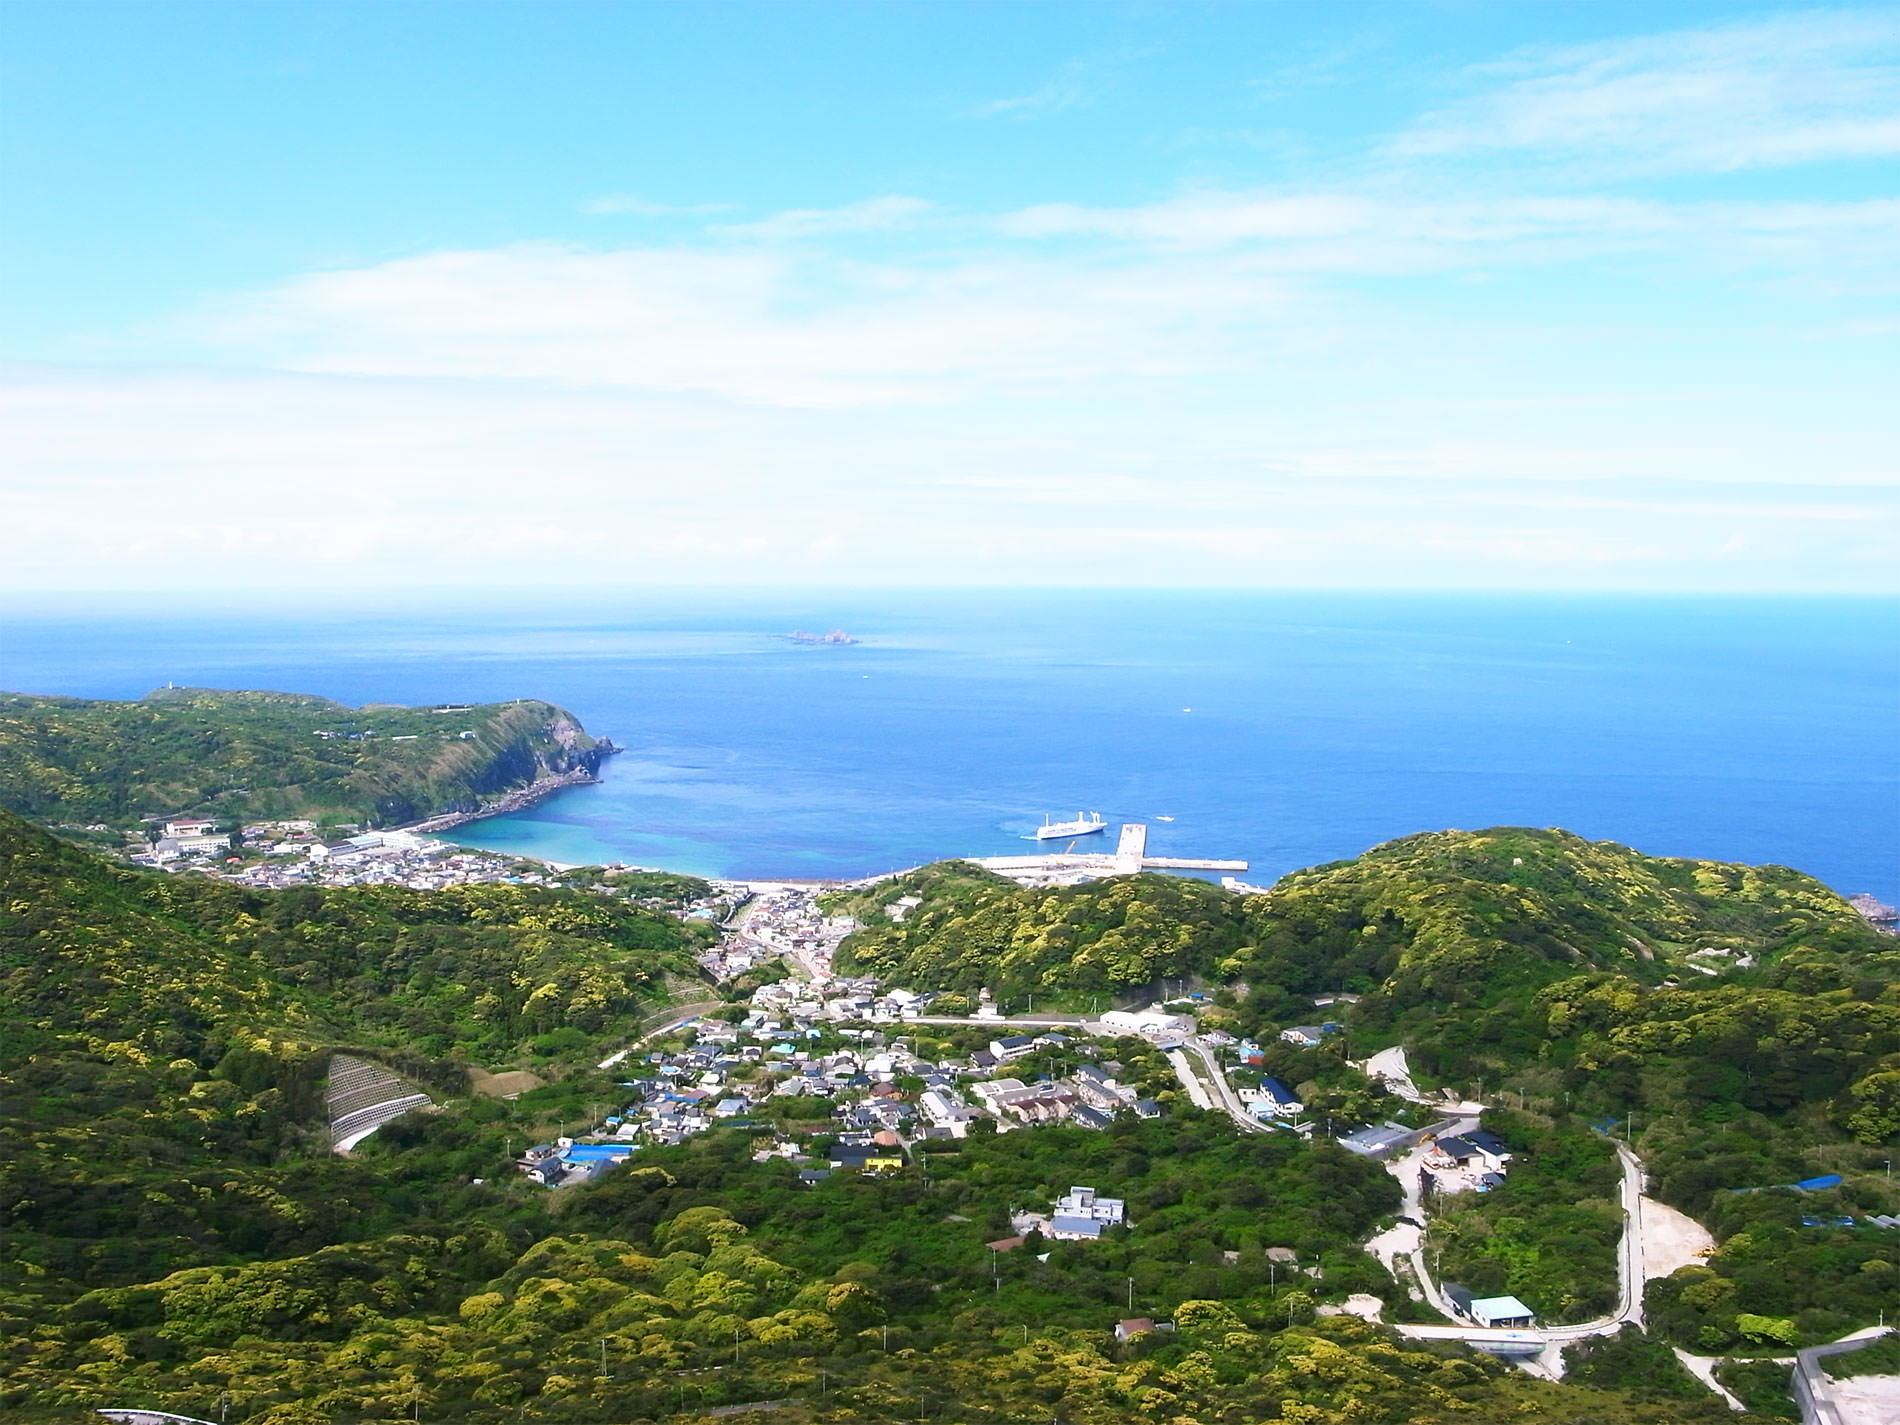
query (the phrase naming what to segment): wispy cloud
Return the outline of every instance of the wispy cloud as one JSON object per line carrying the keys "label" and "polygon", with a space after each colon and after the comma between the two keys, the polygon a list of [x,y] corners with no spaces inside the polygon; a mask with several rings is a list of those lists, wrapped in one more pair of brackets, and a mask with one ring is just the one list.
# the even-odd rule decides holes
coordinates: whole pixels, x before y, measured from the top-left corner
{"label": "wispy cloud", "polygon": [[795,209],[781,212],[751,223],[721,225],[715,231],[721,236],[766,242],[889,231],[913,225],[936,212],[935,205],[923,199],[898,195],[887,195],[830,208]]}
{"label": "wispy cloud", "polygon": [[309,275],[227,300],[200,322],[209,339],[287,370],[712,392],[743,401],[822,407],[964,400],[1008,391],[1018,398],[1105,396],[1138,384],[1243,374],[1288,359],[1302,345],[1346,342],[1371,308],[1338,289],[1339,281],[1536,269],[1573,271],[1600,261],[1636,259],[1653,269],[1779,283],[1824,271],[1837,292],[1892,286],[1900,235],[1900,200],[1827,204],[1681,204],[1603,197],[1412,201],[1390,196],[1201,191],[1158,203],[1111,208],[1049,203],[1002,214],[945,216],[922,200],[890,196],[717,229],[695,245],[589,251],[548,244],[440,253]]}
{"label": "wispy cloud", "polygon": [[1365,277],[1454,272],[1467,269],[1551,267],[1628,256],[1761,281],[1777,275],[1823,275],[1834,291],[1876,294],[1893,292],[1900,239],[1900,198],[1830,203],[1763,202],[1674,202],[1603,195],[1421,197],[1377,191],[1320,193],[1200,190],[1156,203],[1115,207],[1047,203],[997,217],[996,228],[1013,239],[1094,244],[1186,254],[1246,250],[1250,270]]}
{"label": "wispy cloud", "polygon": [[1170,262],[1088,264],[991,251],[958,263],[916,257],[874,263],[824,251],[754,243],[722,249],[588,252],[544,245],[437,254],[347,271],[317,273],[227,302],[207,318],[207,334],[286,369],[388,376],[520,380],[584,386],[715,392],[738,400],[819,407],[944,401],[1006,390],[1025,397],[1182,375],[1231,364],[1226,343],[1285,304],[1272,275]]}
{"label": "wispy cloud", "polygon": [[1082,74],[1073,70],[1065,70],[1028,93],[987,101],[973,106],[965,112],[972,118],[1024,117],[1072,108],[1084,102],[1089,91]]}
{"label": "wispy cloud", "polygon": [[587,200],[581,205],[583,212],[599,215],[624,215],[650,217],[680,217],[707,216],[732,211],[735,205],[727,203],[677,204],[657,202],[635,194],[606,194]]}
{"label": "wispy cloud", "polygon": [[1830,160],[1876,158],[1900,153],[1900,10],[1815,12],[1568,47],[1525,50],[1499,63],[1475,67],[1465,77],[1476,92],[1419,119],[1396,137],[1391,150],[1400,159],[1520,153],[1578,161],[1594,172],[1611,167],[1648,172],[1727,171]]}
{"label": "wispy cloud", "polygon": [[1079,107],[1090,103],[1106,80],[1147,53],[1143,50],[1124,50],[1080,57],[1067,62],[1039,86],[1022,94],[994,99],[975,104],[962,112],[965,118],[1031,118]]}

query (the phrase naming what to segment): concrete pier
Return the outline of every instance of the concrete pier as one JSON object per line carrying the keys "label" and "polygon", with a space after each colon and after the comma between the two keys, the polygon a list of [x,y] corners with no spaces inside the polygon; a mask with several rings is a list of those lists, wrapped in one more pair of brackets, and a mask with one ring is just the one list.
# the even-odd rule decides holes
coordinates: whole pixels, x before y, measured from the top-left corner
{"label": "concrete pier", "polygon": [[1040,855],[965,858],[1002,875],[1029,883],[1040,882],[1069,883],[1154,870],[1246,871],[1250,864],[1245,861],[1146,856],[1147,825],[1134,823],[1123,825],[1115,853],[1049,853]]}
{"label": "concrete pier", "polygon": [[1193,859],[1161,857],[1143,857],[1140,869],[1150,870],[1186,869],[1220,871],[1244,871],[1250,868],[1246,860]]}
{"label": "concrete pier", "polygon": [[1124,824],[1121,829],[1119,843],[1115,858],[1116,874],[1134,874],[1141,870],[1146,848],[1147,828],[1145,824]]}

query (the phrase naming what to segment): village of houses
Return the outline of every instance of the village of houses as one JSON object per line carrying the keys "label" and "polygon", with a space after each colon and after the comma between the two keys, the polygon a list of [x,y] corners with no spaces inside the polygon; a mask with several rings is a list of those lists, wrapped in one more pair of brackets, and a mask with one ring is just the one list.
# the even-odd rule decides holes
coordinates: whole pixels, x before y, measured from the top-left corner
{"label": "village of houses", "polygon": [[[518,1166],[532,1181],[551,1188],[578,1185],[625,1163],[642,1147],[675,1144],[718,1127],[764,1127],[770,1100],[807,1096],[830,1104],[818,1152],[780,1131],[755,1156],[790,1160],[808,1185],[824,1182],[834,1173],[881,1174],[902,1171],[919,1141],[965,1137],[980,1124],[1000,1133],[1057,1124],[1102,1131],[1121,1113],[1152,1119],[1164,1112],[1106,1052],[1117,1039],[1135,1035],[1164,1052],[1192,1100],[1212,1105],[1179,1051],[1189,1046],[1212,1055],[1227,1075],[1258,1068],[1261,1046],[1217,1031],[1201,1031],[1192,1014],[1196,997],[1093,1017],[1055,1016],[1036,1026],[1014,1026],[984,991],[973,1016],[931,1016],[936,996],[833,973],[832,956],[857,923],[822,910],[819,886],[712,881],[708,896],[672,911],[683,918],[718,923],[726,933],[701,952],[701,971],[718,986],[778,961],[792,974],[756,988],[741,1020],[693,1018],[662,1031],[663,1045],[617,1050],[597,1067],[622,1070],[620,1108],[587,1131],[527,1150]],[[533,870],[516,857],[466,848],[408,831],[369,831],[325,842],[310,821],[262,822],[241,828],[247,858],[227,860],[233,839],[209,818],[165,818],[133,860],[171,870],[189,867],[254,887],[389,884],[425,889],[480,882],[557,884],[559,868]],[[1342,1148],[1389,1161],[1395,1173],[1417,1172],[1419,1194],[1487,1190],[1501,1182],[1511,1156],[1508,1146],[1472,1122],[1417,1129],[1386,1122],[1337,1133]],[[1020,1245],[1031,1230],[1055,1241],[1094,1241],[1111,1229],[1131,1229],[1122,1200],[1077,1184],[1042,1212],[1024,1211],[1012,1219],[1016,1236],[990,1245],[1002,1252]],[[1269,1074],[1243,1073],[1219,1091],[1247,1127],[1316,1136],[1295,1089]],[[903,1028],[927,1024],[993,1027],[987,1046],[949,1058],[922,1058]],[[1014,1066],[1042,1050],[1059,1050],[1069,1066],[1059,1075],[1018,1076]],[[1342,1026],[1325,1021],[1286,1028],[1279,1037],[1299,1047],[1316,1047]],[[899,900],[889,910],[900,921],[916,901]]]}
{"label": "village of houses", "polygon": [[[669,1037],[691,1042],[649,1052],[622,1050],[601,1061],[602,1070],[626,1065],[624,1105],[587,1133],[537,1148],[522,1159],[523,1171],[547,1186],[576,1184],[624,1162],[641,1146],[672,1144],[719,1126],[748,1122],[769,1099],[805,1096],[828,1100],[835,1129],[825,1162],[812,1161],[784,1136],[760,1152],[796,1159],[807,1182],[821,1181],[833,1171],[890,1172],[905,1166],[909,1145],[929,1138],[962,1138],[979,1122],[1003,1132],[1058,1123],[1099,1131],[1122,1112],[1156,1118],[1161,1106],[1121,1078],[1114,1060],[1089,1062],[1083,1049],[1134,1034],[1165,1052],[1193,1044],[1222,1058],[1229,1073],[1259,1065],[1260,1046],[1195,1024],[1192,998],[1136,1011],[1117,1010],[1017,1034],[985,991],[973,1016],[932,1019],[933,994],[881,989],[874,979],[835,975],[832,956],[856,922],[824,913],[818,886],[782,883],[711,882],[709,896],[673,911],[683,918],[719,922],[728,932],[700,954],[704,975],[720,986],[776,961],[794,973],[755,990],[743,1021],[694,1020]],[[257,858],[226,866],[233,838],[210,818],[175,817],[154,822],[155,837],[133,860],[170,869],[194,866],[241,884],[260,886],[396,884],[422,890],[479,882],[556,884],[556,868],[532,871],[517,857],[470,849],[408,831],[369,831],[326,842],[311,821],[259,822],[241,828],[241,844]],[[1362,1126],[1336,1136],[1346,1149],[1385,1159],[1411,1152],[1430,1191],[1486,1190],[1501,1180],[1511,1154],[1481,1129],[1440,1136],[1394,1124]],[[1253,1126],[1315,1134],[1294,1088],[1273,1076],[1247,1074],[1229,1090]],[[901,1026],[921,1022],[995,1026],[987,1047],[934,1062],[914,1054]],[[1097,1215],[1054,1209],[1049,1235],[1086,1239],[1121,1221],[1117,1201]],[[1061,1077],[1018,1078],[1011,1066],[1043,1049],[1062,1049],[1076,1063]],[[1287,1028],[1280,1037],[1303,1048],[1317,1045],[1341,1026],[1324,1022]],[[900,921],[916,901],[897,901],[889,912]]]}
{"label": "village of houses", "polygon": [[152,839],[128,855],[133,863],[171,871],[198,870],[235,883],[265,889],[306,886],[396,885],[423,891],[474,883],[556,884],[554,873],[529,869],[519,857],[467,848],[406,830],[360,830],[346,826],[349,835],[324,841],[314,820],[257,821],[240,827],[235,845],[231,831],[210,818],[176,817],[151,821]]}
{"label": "village of houses", "polygon": [[[979,1126],[1001,1134],[1057,1124],[1102,1131],[1121,1113],[1157,1118],[1164,1111],[1112,1056],[1114,1040],[1136,1036],[1164,1051],[1192,1045],[1215,1054],[1229,1075],[1260,1065],[1261,1046],[1195,1024],[1192,999],[1029,1026],[1011,1023],[984,991],[973,1015],[931,1015],[937,997],[833,973],[832,955],[856,922],[826,915],[813,887],[720,885],[717,904],[685,912],[718,915],[733,932],[701,957],[708,976],[723,984],[780,958],[796,973],[752,991],[742,1020],[697,1019],[668,1028],[650,1050],[642,1044],[607,1056],[600,1068],[626,1070],[621,1107],[587,1132],[533,1148],[520,1165],[534,1180],[552,1187],[583,1182],[628,1160],[644,1145],[672,1144],[722,1126],[768,1126],[772,1100],[809,1097],[831,1105],[816,1149],[781,1131],[756,1150],[757,1159],[788,1159],[813,1186],[837,1173],[882,1174],[904,1170],[917,1142],[965,1137]],[[1383,1123],[1338,1134],[1340,1146],[1419,1172],[1421,1192],[1485,1191],[1502,1180],[1511,1156],[1504,1142],[1472,1124],[1453,1134]],[[1076,1185],[1043,1212],[1020,1212],[1012,1224],[1018,1236],[991,1245],[1009,1251],[1032,1229],[1055,1241],[1093,1241],[1112,1228],[1133,1228],[1121,1199]],[[1291,1085],[1256,1072],[1243,1074],[1229,1088],[1253,1127],[1312,1136],[1317,1129]],[[990,1025],[985,1046],[950,1057],[927,1058],[912,1050],[920,1030],[945,1025],[979,1030]],[[1303,1048],[1318,1045],[1342,1026],[1327,1022],[1287,1028],[1280,1037]],[[1026,1074],[1017,1067],[1045,1050],[1070,1067],[1057,1074]]]}

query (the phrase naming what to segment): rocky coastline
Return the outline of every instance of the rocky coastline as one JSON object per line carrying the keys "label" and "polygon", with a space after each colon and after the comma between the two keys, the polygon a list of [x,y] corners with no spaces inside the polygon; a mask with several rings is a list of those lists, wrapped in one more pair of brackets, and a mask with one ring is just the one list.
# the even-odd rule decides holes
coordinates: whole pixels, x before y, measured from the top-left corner
{"label": "rocky coastline", "polygon": [[400,829],[421,834],[435,834],[491,817],[522,811],[539,804],[558,792],[571,787],[597,784],[600,780],[594,769],[606,758],[625,750],[602,738],[587,755],[582,766],[539,778],[529,784],[483,802],[471,809],[454,810],[429,817]]}

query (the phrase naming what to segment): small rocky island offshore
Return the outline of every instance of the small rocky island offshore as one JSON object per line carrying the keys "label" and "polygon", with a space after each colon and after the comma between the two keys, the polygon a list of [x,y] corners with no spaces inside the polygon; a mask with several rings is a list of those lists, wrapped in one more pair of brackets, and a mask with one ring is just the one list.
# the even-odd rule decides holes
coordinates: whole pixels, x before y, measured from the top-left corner
{"label": "small rocky island offshore", "polygon": [[786,636],[792,643],[809,646],[844,646],[855,645],[859,641],[841,629],[834,629],[821,635],[805,630],[795,630]]}

